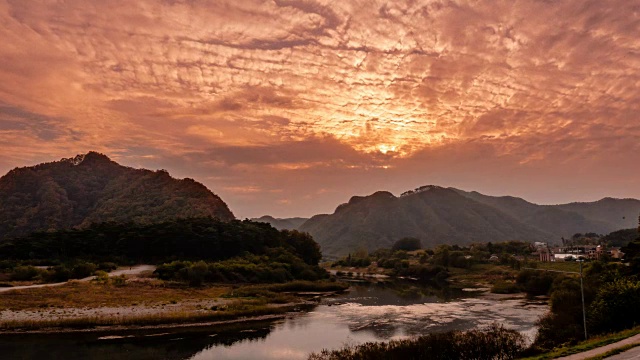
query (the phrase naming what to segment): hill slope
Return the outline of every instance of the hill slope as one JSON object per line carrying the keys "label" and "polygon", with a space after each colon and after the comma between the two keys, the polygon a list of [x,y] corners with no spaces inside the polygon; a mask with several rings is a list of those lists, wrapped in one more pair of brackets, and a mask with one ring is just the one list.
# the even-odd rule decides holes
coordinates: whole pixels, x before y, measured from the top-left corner
{"label": "hill slope", "polygon": [[578,202],[551,206],[562,210],[574,212],[579,214],[588,219],[600,221],[606,223],[610,231],[637,227],[638,223],[638,216],[640,213],[640,200],[634,199],[617,199],[608,197],[594,202]]}
{"label": "hill slope", "polygon": [[594,232],[595,233],[604,234],[622,228],[607,222],[598,217],[588,218],[578,212],[573,211],[558,206],[538,205],[517,197],[507,196],[496,197],[484,195],[477,192],[467,192],[451,188],[462,195],[479,202],[489,205],[515,217],[522,222],[553,235],[555,240],[561,237],[569,237],[576,233]]}
{"label": "hill slope", "polygon": [[92,223],[109,221],[151,223],[182,217],[202,217],[210,216],[227,222],[235,218],[224,202],[203,185],[191,179],[175,180],[165,170],[154,171],[124,167],[110,160],[107,156],[92,151],[85,155],[79,155],[73,158],[12,170],[0,179],[0,238],[24,235],[36,231],[61,229],[73,227],[85,227]]}
{"label": "hill slope", "polygon": [[314,216],[300,227],[301,231],[309,232],[320,245],[325,255],[343,255],[359,248],[365,248],[370,251],[382,247],[389,247],[397,240],[403,237],[415,237],[421,239],[425,247],[443,243],[454,244],[468,244],[473,242],[504,241],[509,240],[546,241],[554,239],[553,235],[526,224],[496,208],[466,197],[453,190],[434,186],[427,186],[418,191],[399,197],[387,192],[378,192],[366,197],[352,197],[348,203],[339,206],[333,214]]}

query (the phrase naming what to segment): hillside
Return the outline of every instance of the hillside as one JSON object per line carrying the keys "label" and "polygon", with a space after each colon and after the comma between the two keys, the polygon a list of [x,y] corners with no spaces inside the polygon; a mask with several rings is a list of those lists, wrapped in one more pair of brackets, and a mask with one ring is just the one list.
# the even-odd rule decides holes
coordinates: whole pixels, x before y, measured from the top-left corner
{"label": "hillside", "polygon": [[577,213],[586,218],[592,220],[601,221],[607,224],[610,231],[629,228],[635,228],[638,224],[638,217],[640,213],[640,200],[634,199],[617,199],[608,197],[594,202],[577,202],[566,204],[550,206],[566,211],[569,211]]}
{"label": "hillside", "polygon": [[234,216],[223,201],[203,185],[191,179],[174,179],[164,170],[152,171],[121,166],[104,155],[94,152],[31,167],[15,168],[0,179],[0,238],[19,236],[36,231],[45,231],[77,227],[84,227],[97,222],[126,222],[151,223],[178,218],[197,217],[213,217],[225,221],[233,220]]}
{"label": "hillside", "polygon": [[297,217],[291,218],[275,218],[271,216],[266,215],[259,218],[249,219],[256,222],[262,222],[267,223],[279,230],[297,230],[302,224],[308,220],[308,218]]}
{"label": "hillside", "polygon": [[548,233],[554,235],[554,239],[562,237],[569,237],[576,233],[595,232],[593,233],[605,234],[621,228],[597,218],[588,218],[577,212],[565,210],[557,206],[538,205],[517,197],[507,196],[496,197],[484,195],[477,192],[467,192],[453,188],[451,189],[469,198],[496,208],[516,218],[522,222]]}
{"label": "hillside", "polygon": [[439,244],[467,244],[475,242],[495,242],[511,240],[546,241],[555,239],[552,235],[526,224],[494,207],[479,202],[464,196],[453,190],[434,186],[427,186],[418,191],[397,197],[388,192],[377,192],[367,197],[352,197],[348,203],[340,205],[333,214],[314,216],[300,227],[301,231],[309,232],[320,245],[325,255],[344,255],[359,248],[365,248],[370,251],[383,247],[389,247],[397,240],[403,237],[415,237],[421,239],[424,246],[430,247]]}

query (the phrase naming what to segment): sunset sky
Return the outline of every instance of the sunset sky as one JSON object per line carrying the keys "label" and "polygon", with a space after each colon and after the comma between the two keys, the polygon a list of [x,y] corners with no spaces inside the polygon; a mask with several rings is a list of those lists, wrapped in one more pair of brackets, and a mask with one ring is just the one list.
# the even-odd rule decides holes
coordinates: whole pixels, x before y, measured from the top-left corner
{"label": "sunset sky", "polygon": [[559,1],[550,0],[408,1],[240,0],[129,0],[87,1],[0,0],[0,175],[17,166],[31,165],[96,150],[127,166],[167,170],[174,176],[196,178],[222,197],[239,218],[270,214],[276,216],[305,216],[330,212],[349,197],[386,189],[397,194],[428,183],[497,195],[512,194],[540,204],[593,200],[607,196],[640,198],[640,2],[627,0]]}

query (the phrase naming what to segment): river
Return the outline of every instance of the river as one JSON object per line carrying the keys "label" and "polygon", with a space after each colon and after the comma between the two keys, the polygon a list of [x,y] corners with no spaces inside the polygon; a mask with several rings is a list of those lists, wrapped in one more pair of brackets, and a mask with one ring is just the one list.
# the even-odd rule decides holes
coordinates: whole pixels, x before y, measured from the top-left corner
{"label": "river", "polygon": [[116,333],[30,334],[0,335],[0,352],[2,359],[89,359],[93,360],[110,359],[155,359],[206,360],[274,359],[285,360],[306,359],[309,353],[368,341],[382,341],[438,331],[463,330],[485,326],[495,322],[517,330],[531,338],[535,335],[535,322],[548,308],[545,302],[533,302],[518,298],[454,291],[446,288],[438,290],[417,287],[409,283],[391,282],[355,283],[347,292],[321,301],[318,305],[279,320],[229,326],[225,328],[197,328],[156,331],[121,331]]}

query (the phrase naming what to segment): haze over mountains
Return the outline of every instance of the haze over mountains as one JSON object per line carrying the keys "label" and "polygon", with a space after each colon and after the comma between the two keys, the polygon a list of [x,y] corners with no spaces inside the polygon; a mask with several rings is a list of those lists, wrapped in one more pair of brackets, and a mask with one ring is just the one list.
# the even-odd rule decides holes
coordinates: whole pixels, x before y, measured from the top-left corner
{"label": "haze over mountains", "polygon": [[0,238],[24,235],[33,232],[85,226],[91,223],[108,221],[150,223],[178,218],[209,216],[231,221],[235,217],[225,203],[203,185],[191,179],[175,180],[165,170],[154,171],[124,167],[110,160],[107,156],[94,152],[31,167],[15,168],[0,179]]}
{"label": "haze over mountains", "polygon": [[608,198],[592,203],[575,203],[563,205],[537,205],[515,197],[494,197],[456,189],[433,186],[425,186],[397,197],[390,193],[381,191],[365,197],[353,196],[348,203],[338,206],[333,215],[315,215],[298,229],[309,232],[320,245],[325,255],[344,255],[359,248],[364,248],[370,251],[383,247],[389,247],[397,240],[403,237],[416,237],[429,247],[439,244],[467,244],[475,242],[495,242],[511,240],[559,242],[561,237],[568,237],[579,232],[608,233],[619,229],[635,227],[640,208],[640,201],[633,199],[614,199]]}

